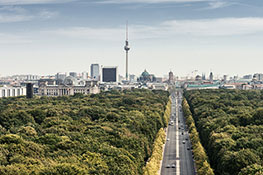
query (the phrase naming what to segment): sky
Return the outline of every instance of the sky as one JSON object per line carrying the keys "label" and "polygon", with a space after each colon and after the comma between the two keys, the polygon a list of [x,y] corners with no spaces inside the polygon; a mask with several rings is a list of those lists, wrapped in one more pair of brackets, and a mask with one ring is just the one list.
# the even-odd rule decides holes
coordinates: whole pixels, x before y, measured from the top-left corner
{"label": "sky", "polygon": [[128,19],[129,27],[129,40],[131,49],[129,53],[129,68],[130,74],[138,75],[145,70],[158,76],[167,75],[170,70],[177,76],[192,76],[194,71],[198,74],[213,72],[217,75],[242,76],[248,74],[263,72],[263,0],[258,0],[0,0],[0,76],[19,74],[51,75],[60,72],[81,72],[85,71],[90,72],[90,64],[95,63],[105,66],[118,66],[118,72],[124,76],[125,70],[125,50],[124,52],[126,22]]}

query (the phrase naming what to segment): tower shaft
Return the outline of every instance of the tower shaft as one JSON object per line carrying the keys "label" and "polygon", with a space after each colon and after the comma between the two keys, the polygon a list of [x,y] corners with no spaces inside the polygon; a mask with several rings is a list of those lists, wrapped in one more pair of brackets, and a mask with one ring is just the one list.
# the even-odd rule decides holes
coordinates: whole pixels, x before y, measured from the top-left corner
{"label": "tower shaft", "polygon": [[126,81],[128,81],[128,51],[126,51]]}
{"label": "tower shaft", "polygon": [[126,28],[126,38],[124,50],[126,51],[126,74],[125,78],[126,76],[126,81],[130,80],[129,79],[128,75],[129,77],[128,66],[128,53],[130,49],[129,45],[128,36],[128,23],[127,21]]}

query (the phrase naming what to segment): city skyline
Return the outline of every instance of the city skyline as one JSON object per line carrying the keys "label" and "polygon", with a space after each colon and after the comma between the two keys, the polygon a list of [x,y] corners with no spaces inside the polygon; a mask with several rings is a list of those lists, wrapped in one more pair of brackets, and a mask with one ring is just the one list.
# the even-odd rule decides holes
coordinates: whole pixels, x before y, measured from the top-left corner
{"label": "city skyline", "polygon": [[29,74],[47,75],[59,72],[82,71],[87,71],[92,63],[108,66],[117,66],[121,75],[125,76],[125,52],[122,47],[125,39],[126,20],[129,20],[130,41],[132,49],[130,53],[129,68],[129,73],[139,75],[145,69],[161,77],[172,69],[175,75],[182,76],[191,75],[192,70],[199,70],[200,76],[204,71],[207,75],[211,70],[222,75],[244,75],[262,72],[261,66],[263,55],[261,48],[263,36],[263,2],[259,0],[248,2],[241,0],[226,1],[222,0],[131,0],[104,0],[98,1],[68,0],[64,1],[56,0],[0,0],[0,45],[1,49],[0,56],[1,64],[0,75]]}

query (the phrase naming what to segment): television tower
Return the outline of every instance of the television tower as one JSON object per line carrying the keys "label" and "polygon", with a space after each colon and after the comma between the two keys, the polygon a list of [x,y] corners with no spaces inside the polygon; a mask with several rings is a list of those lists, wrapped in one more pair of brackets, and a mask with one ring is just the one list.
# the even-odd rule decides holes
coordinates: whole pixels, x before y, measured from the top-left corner
{"label": "television tower", "polygon": [[128,81],[128,53],[130,49],[129,45],[128,36],[128,23],[127,21],[126,28],[126,38],[124,50],[126,51],[126,81]]}

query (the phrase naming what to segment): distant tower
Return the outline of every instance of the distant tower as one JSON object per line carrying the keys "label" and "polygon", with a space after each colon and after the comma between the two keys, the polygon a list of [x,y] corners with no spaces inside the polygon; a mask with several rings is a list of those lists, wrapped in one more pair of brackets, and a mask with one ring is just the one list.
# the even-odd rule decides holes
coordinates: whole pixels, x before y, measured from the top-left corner
{"label": "distant tower", "polygon": [[174,75],[172,71],[170,71],[169,74],[169,82],[171,85],[174,81]]}
{"label": "distant tower", "polygon": [[202,80],[206,80],[206,76],[204,72],[202,75]]}
{"label": "distant tower", "polygon": [[124,50],[126,51],[126,79],[128,82],[128,53],[130,49],[129,45],[128,36],[128,23],[127,21],[126,28],[126,38]]}
{"label": "distant tower", "polygon": [[210,72],[209,80],[212,82],[213,82],[213,77],[214,77],[212,72]]}

